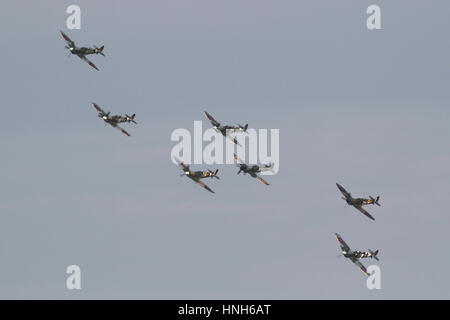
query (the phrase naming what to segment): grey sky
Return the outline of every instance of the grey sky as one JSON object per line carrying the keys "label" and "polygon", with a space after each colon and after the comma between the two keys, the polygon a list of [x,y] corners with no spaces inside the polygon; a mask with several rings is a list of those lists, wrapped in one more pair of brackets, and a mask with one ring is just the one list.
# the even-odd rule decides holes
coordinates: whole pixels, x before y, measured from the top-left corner
{"label": "grey sky", "polygon": [[[367,31],[365,10],[373,1],[141,1],[2,1],[0,5],[0,36],[2,40],[0,66],[2,126],[0,180],[0,298],[132,298],[169,299],[200,298],[337,299],[450,298],[447,272],[450,268],[448,196],[450,177],[448,61],[450,48],[448,40],[450,2],[446,1],[377,1],[382,11],[382,31]],[[179,128],[192,129],[194,120],[203,120],[203,128],[209,126],[201,113],[206,110],[223,122],[248,123],[254,128],[280,128],[280,172],[267,178],[269,187],[237,174],[235,166],[218,166],[221,180],[206,182],[217,193],[212,195],[179,175],[179,170],[170,160],[172,130]],[[333,232],[339,232],[353,249],[380,249],[382,290],[367,290],[364,275],[346,259],[337,257],[339,250]],[[79,45],[105,45],[105,57],[91,57],[101,71],[93,71],[77,57],[68,57],[58,30],[63,30]],[[91,106],[92,100],[113,113],[136,113],[137,126],[127,125],[130,139],[100,122]],[[381,195],[381,208],[369,206],[368,210],[376,219],[375,223],[341,201],[335,182],[339,182],[355,196]],[[79,32],[65,29],[66,6],[76,3],[82,7],[82,28]],[[82,271],[82,291],[74,292],[65,289],[67,265],[78,264]]]}

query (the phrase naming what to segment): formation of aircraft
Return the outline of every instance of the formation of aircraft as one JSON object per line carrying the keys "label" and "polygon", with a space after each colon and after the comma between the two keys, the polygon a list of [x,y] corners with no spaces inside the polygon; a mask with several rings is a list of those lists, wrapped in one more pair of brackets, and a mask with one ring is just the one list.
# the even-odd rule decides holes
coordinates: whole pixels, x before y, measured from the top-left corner
{"label": "formation of aircraft", "polygon": [[367,271],[366,267],[358,260],[360,259],[367,258],[371,258],[376,259],[378,262],[379,260],[377,256],[379,250],[373,251],[369,249],[367,252],[363,251],[352,251],[342,238],[338,233],[334,233],[339,243],[342,253],[343,256],[351,260],[354,264],[358,266],[361,271],[368,276],[370,275]]}
{"label": "formation of aircraft", "polygon": [[225,125],[223,126],[211,116],[208,112],[204,111],[204,114],[206,118],[210,121],[216,131],[220,133],[225,137],[229,139],[235,143],[236,145],[241,146],[238,142],[237,139],[230,136],[230,133],[237,132],[246,132],[248,128],[248,123],[244,126],[239,125],[235,126],[231,126]]}
{"label": "formation of aircraft", "polygon": [[[364,258],[373,258],[378,261],[379,260],[377,256],[379,250],[373,251],[369,249],[367,252],[363,251],[352,251],[339,234],[335,233],[337,239],[341,247],[342,253],[343,256],[350,259],[353,263],[357,265],[363,273],[369,276],[369,275],[364,265],[358,260]],[[343,187],[338,183],[335,183],[343,195],[342,199],[346,201],[348,205],[350,205],[354,207],[362,213],[372,220],[375,220],[373,216],[368,213],[363,207],[363,206],[371,204],[381,206],[379,203],[380,195],[375,198],[369,195],[369,199],[361,198],[353,198],[349,192]]]}
{"label": "formation of aircraft", "polygon": [[[369,275],[366,268],[360,261],[360,259],[371,258],[379,260],[377,256],[379,250],[373,251],[369,249],[368,251],[352,251],[339,234],[334,233],[340,245],[343,256],[351,260],[364,274]],[[92,48],[86,47],[77,47],[74,42],[67,35],[60,31],[61,35],[66,42],[65,48],[69,50],[71,54],[76,55],[84,61],[95,70],[99,70],[86,56],[92,54],[98,54],[105,56],[103,52],[104,46],[99,47],[93,46]],[[212,178],[221,179],[217,176],[218,168],[214,171],[210,170],[204,171],[191,171],[188,164],[187,166],[177,158],[175,159],[179,167],[183,172],[182,176],[186,176],[208,191],[212,193],[215,192],[200,180],[207,178]],[[125,135],[130,136],[130,134],[119,126],[120,123],[132,123],[136,124],[135,118],[135,114],[130,115],[111,115],[100,108],[96,103],[92,103],[92,105],[98,113],[98,117],[102,118],[104,122],[119,130]],[[369,195],[369,199],[359,198],[353,198],[340,184],[336,183],[338,188],[344,196],[343,198],[349,205],[353,206],[370,219],[376,220],[362,207],[369,204],[381,206],[379,203],[380,195],[375,198]],[[274,165],[273,163],[260,166],[256,165],[249,165],[245,163],[234,154],[233,156],[239,168],[238,175],[242,172],[249,175],[268,187],[268,182],[257,175],[263,171],[272,170]],[[239,125],[236,126],[222,125],[211,116],[208,112],[204,111],[204,115],[210,122],[215,130],[241,147],[236,138],[231,137],[230,133],[241,132],[246,132],[248,128],[248,124],[243,126]]]}
{"label": "formation of aircraft", "polygon": [[201,181],[201,179],[208,178],[215,178],[220,180],[221,179],[217,176],[218,170],[217,168],[215,171],[207,170],[209,171],[191,171],[189,167],[189,165],[187,165],[182,162],[177,158],[175,158],[176,161],[179,167],[183,172],[184,173],[180,175],[182,176],[187,176],[202,187],[209,191],[209,192],[213,193],[215,192],[211,189]]}
{"label": "formation of aircraft", "polygon": [[98,113],[98,117],[102,118],[105,122],[106,123],[117,129],[127,136],[131,135],[117,124],[122,123],[128,123],[133,122],[131,123],[137,124],[135,120],[134,121],[135,115],[136,114],[132,114],[131,116],[124,114],[126,115],[110,115],[110,112],[106,112],[101,109],[97,104],[93,102],[92,105],[96,110]]}
{"label": "formation of aircraft", "polygon": [[95,54],[100,54],[103,56],[105,56],[103,52],[104,46],[102,46],[99,48],[95,46],[93,48],[85,47],[78,47],[74,44],[76,43],[70,39],[66,34],[61,31],[60,32],[60,33],[63,38],[66,42],[67,45],[64,47],[67,49],[73,54],[76,55],[83,60],[90,66],[94,69],[98,71],[99,69],[88,59],[87,59],[86,55]]}
{"label": "formation of aircraft", "polygon": [[273,168],[274,164],[272,163],[261,166],[255,165],[251,165],[245,164],[242,160],[238,158],[236,154],[233,154],[233,157],[236,161],[239,168],[239,170],[236,174],[240,174],[240,172],[244,172],[244,175],[248,173],[250,176],[256,179],[262,183],[267,186],[270,184],[266,182],[266,181],[259,176],[257,174],[264,171],[271,171]]}
{"label": "formation of aircraft", "polygon": [[369,195],[369,199],[359,198],[353,198],[350,193],[345,190],[340,184],[336,183],[336,184],[338,188],[344,196],[344,197],[341,198],[346,201],[349,205],[353,206],[358,210],[369,218],[373,220],[375,220],[373,216],[371,215],[364,209],[362,207],[369,204],[381,206],[379,203],[380,196],[376,196],[378,197],[376,199]]}
{"label": "formation of aircraft", "polygon": [[[265,165],[261,166],[255,165],[248,165],[246,164],[234,154],[232,155],[237,162],[237,166],[239,167],[238,175],[241,172],[248,174],[256,179],[265,185],[270,185],[265,180],[258,176],[258,173],[269,170],[273,171],[274,164],[272,163]],[[233,141],[236,145],[241,146],[236,139],[230,136],[229,133],[234,132],[246,132],[248,128],[248,123],[244,126],[240,125],[234,126],[229,126],[227,125],[223,126],[212,117],[208,112],[204,111],[204,114],[211,123],[216,131],[221,133],[225,137]],[[200,181],[200,179],[208,177],[214,177],[218,178],[216,175],[218,170],[212,171],[211,170],[205,171],[190,171],[189,166],[180,161],[179,159],[175,158],[176,161],[181,170],[183,170],[184,174],[181,174],[187,176],[199,184],[204,188],[213,193],[214,193],[210,188]]]}

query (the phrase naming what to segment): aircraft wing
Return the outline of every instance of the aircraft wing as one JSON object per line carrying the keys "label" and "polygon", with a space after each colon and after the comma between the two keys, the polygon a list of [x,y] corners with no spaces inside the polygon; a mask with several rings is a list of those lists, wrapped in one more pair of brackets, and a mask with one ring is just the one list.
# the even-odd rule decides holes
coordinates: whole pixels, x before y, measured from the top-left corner
{"label": "aircraft wing", "polygon": [[372,215],[369,214],[366,210],[361,207],[356,207],[355,205],[356,210],[357,208],[358,210],[369,218],[373,220],[375,220]]}
{"label": "aircraft wing", "polygon": [[255,176],[255,180],[256,179],[262,183],[267,186],[270,184],[265,181],[265,180],[258,176]]}
{"label": "aircraft wing", "polygon": [[66,34],[64,34],[61,30],[60,33],[63,38],[67,43],[68,45],[72,47],[76,45],[75,44]]}
{"label": "aircraft wing", "polygon": [[130,134],[119,126],[120,125],[110,123],[109,124],[120,131],[124,134],[128,136],[130,136]]}
{"label": "aircraft wing", "polygon": [[90,60],[86,58],[86,56],[81,54],[77,54],[79,58],[80,57],[83,60],[90,66],[94,69],[98,71],[99,70]]}
{"label": "aircraft wing", "polygon": [[230,135],[226,134],[225,136],[235,144],[241,147],[242,147],[241,143],[240,145],[236,138],[231,137]]}
{"label": "aircraft wing", "polygon": [[187,166],[177,158],[175,157],[174,157],[180,169],[184,172],[189,171],[189,166]]}
{"label": "aircraft wing", "polygon": [[245,163],[239,158],[238,158],[236,154],[233,154],[233,158],[240,164],[241,164]]}
{"label": "aircraft wing", "polygon": [[220,123],[215,120],[210,114],[205,111],[204,110],[204,114],[209,121],[210,121],[213,126],[218,126],[216,127],[220,126]]}
{"label": "aircraft wing", "polygon": [[202,187],[209,191],[209,192],[214,193],[214,191],[212,190],[199,179],[195,179],[191,177],[188,174],[188,178],[189,177],[198,184]]}
{"label": "aircraft wing", "polygon": [[342,251],[349,252],[351,249],[350,248],[341,237],[339,234],[335,233],[335,235],[340,245]]}
{"label": "aircraft wing", "polygon": [[347,192],[340,184],[336,183],[336,184],[338,188],[345,197],[346,198],[347,198],[351,197],[350,193]]}
{"label": "aircraft wing", "polygon": [[102,114],[106,114],[97,104],[93,102],[93,103],[90,104],[95,108],[97,112]]}
{"label": "aircraft wing", "polygon": [[356,258],[351,258],[351,260],[354,264],[358,266],[361,271],[368,276],[370,275],[367,271],[366,267]]}

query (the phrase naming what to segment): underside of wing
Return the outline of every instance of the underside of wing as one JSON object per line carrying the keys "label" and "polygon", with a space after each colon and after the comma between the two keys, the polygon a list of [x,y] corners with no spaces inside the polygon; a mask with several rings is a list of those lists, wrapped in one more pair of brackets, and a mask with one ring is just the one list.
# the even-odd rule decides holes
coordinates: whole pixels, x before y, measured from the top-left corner
{"label": "underside of wing", "polygon": [[197,179],[193,179],[195,182],[207,190],[212,193],[214,193],[214,191],[212,190],[206,185],[201,181],[199,179],[195,180]]}
{"label": "underside of wing", "polygon": [[241,144],[240,145],[236,138],[231,137],[230,135],[226,133],[225,136],[227,138],[233,142],[235,144],[241,147],[242,147]]}
{"label": "underside of wing", "polygon": [[340,235],[336,233],[336,238],[340,245],[342,251],[349,252],[350,250],[350,248],[346,243],[341,237]]}
{"label": "underside of wing", "polygon": [[241,159],[237,157],[237,156],[234,152],[233,157],[237,162],[237,163],[242,164],[244,163]]}
{"label": "underside of wing", "polygon": [[213,126],[220,126],[220,123],[215,120],[208,112],[204,111],[204,114],[206,118],[210,121]]}
{"label": "underside of wing", "polygon": [[359,268],[364,274],[368,276],[370,275],[367,271],[366,267],[356,258],[352,258],[351,260],[354,264],[358,266]]}
{"label": "underside of wing", "polygon": [[357,209],[362,213],[368,217],[369,218],[373,220],[375,220],[373,216],[369,214],[366,210],[361,207],[354,207]]}
{"label": "underside of wing", "polygon": [[267,186],[270,184],[265,181],[265,180],[258,176],[256,176],[255,179],[256,179],[262,183]]}
{"label": "underside of wing", "polygon": [[127,136],[130,136],[130,134],[126,131],[116,124],[110,123],[110,125],[117,129]]}
{"label": "underside of wing", "polygon": [[95,108],[97,112],[104,114],[106,113],[97,105],[97,104],[93,102],[93,103],[90,104]]}
{"label": "underside of wing", "polygon": [[348,198],[350,197],[350,195],[340,184],[336,183],[336,184],[338,188],[345,197]]}
{"label": "underside of wing", "polygon": [[81,54],[78,54],[79,57],[83,60],[90,66],[94,69],[98,71],[99,70],[90,60],[86,58],[87,57]]}
{"label": "underside of wing", "polygon": [[189,167],[184,164],[183,162],[178,159],[179,158],[174,157],[174,158],[178,165],[180,169],[184,172],[185,172],[189,170]]}
{"label": "underside of wing", "polygon": [[63,38],[67,43],[68,45],[72,47],[76,45],[75,44],[66,34],[61,31],[60,32],[60,33]]}

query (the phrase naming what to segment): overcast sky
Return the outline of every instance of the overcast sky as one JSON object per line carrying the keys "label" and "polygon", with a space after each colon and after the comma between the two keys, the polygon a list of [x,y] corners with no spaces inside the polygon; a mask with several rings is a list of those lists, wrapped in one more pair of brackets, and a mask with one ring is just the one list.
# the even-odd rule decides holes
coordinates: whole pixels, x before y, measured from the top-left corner
{"label": "overcast sky", "polygon": [[[22,298],[222,299],[450,299],[449,207],[450,175],[449,45],[449,1],[377,1],[381,8],[382,30],[370,31],[366,28],[366,9],[373,1],[254,0],[132,1],[43,1],[3,0],[0,5],[0,71],[2,124],[0,139],[0,299]],[[205,181],[216,193],[211,194],[183,176],[170,159],[173,129],[184,128],[193,131],[194,120],[202,120],[204,129],[210,127],[202,113],[205,109],[224,124],[248,123],[252,129],[280,129],[280,167],[277,175],[264,177],[271,185],[266,187],[248,176],[238,175],[234,165],[205,166],[195,165],[193,169],[219,168],[220,180]],[[350,261],[340,257],[335,231],[355,250],[380,249],[381,290],[367,290],[365,277]],[[104,56],[89,56],[101,71],[95,71],[75,56],[68,57],[59,29],[81,46],[105,45]],[[340,182],[353,196],[380,196],[381,207],[371,206],[367,208],[377,221],[370,220],[343,202],[335,183]],[[97,118],[92,102],[113,113],[136,113],[137,125],[123,124],[132,137],[126,137]],[[73,264],[81,266],[81,291],[66,290],[66,267]],[[81,7],[81,30],[66,29],[66,7],[76,3]],[[377,261],[363,260],[366,267]]]}

